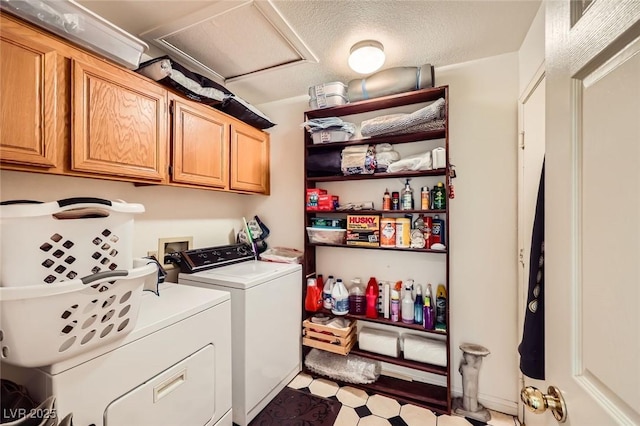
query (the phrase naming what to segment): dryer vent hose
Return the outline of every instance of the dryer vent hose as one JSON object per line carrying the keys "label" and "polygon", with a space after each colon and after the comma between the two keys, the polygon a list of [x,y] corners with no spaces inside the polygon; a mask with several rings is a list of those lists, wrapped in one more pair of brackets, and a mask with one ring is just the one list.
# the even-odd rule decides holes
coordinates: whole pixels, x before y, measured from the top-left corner
{"label": "dryer vent hose", "polygon": [[374,98],[426,88],[434,87],[434,67],[430,64],[425,64],[420,67],[396,67],[383,70],[371,75],[366,78],[351,80],[348,84],[348,94],[350,102]]}

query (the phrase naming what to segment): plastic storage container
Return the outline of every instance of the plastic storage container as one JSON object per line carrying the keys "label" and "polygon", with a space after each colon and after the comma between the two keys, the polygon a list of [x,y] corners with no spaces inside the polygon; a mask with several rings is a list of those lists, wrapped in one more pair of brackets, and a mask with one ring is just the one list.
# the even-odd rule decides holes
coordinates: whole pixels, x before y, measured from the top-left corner
{"label": "plastic storage container", "polygon": [[41,367],[59,362],[107,343],[124,337],[135,328],[143,289],[147,283],[152,288],[157,280],[157,266],[152,263],[132,270],[109,271],[52,285],[39,285],[24,287],[0,287],[1,358],[3,362],[24,367]]}
{"label": "plastic storage container", "polygon": [[309,242],[313,243],[328,244],[345,244],[346,230],[344,229],[319,228],[307,227],[307,233],[309,238]]}
{"label": "plastic storage container", "polygon": [[103,271],[124,270],[131,269],[133,264],[132,247],[134,214],[144,212],[143,205],[95,198],[71,198],[48,203],[30,202],[6,202],[0,205],[1,248],[3,256],[0,274],[0,287],[29,286],[57,283],[83,277]]}

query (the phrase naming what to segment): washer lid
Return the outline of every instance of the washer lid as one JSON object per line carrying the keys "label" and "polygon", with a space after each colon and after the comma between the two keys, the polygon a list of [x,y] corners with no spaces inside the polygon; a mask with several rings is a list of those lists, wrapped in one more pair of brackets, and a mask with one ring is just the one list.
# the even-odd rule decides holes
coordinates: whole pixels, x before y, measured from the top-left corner
{"label": "washer lid", "polygon": [[232,288],[245,289],[255,286],[301,269],[301,264],[293,264],[272,262],[258,261],[252,260],[212,269],[192,274],[180,274],[180,281],[186,281],[184,280],[227,286]]}

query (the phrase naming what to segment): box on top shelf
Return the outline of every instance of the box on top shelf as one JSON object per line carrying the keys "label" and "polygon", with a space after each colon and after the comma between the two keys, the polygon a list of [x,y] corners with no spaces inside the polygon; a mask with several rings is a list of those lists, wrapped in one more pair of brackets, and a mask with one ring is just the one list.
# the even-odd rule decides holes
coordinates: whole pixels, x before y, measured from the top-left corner
{"label": "box on top shelf", "polygon": [[309,104],[312,109],[326,108],[333,106],[343,105],[349,102],[346,84],[339,82],[332,82],[330,83],[324,83],[309,87],[309,93],[310,99]]}

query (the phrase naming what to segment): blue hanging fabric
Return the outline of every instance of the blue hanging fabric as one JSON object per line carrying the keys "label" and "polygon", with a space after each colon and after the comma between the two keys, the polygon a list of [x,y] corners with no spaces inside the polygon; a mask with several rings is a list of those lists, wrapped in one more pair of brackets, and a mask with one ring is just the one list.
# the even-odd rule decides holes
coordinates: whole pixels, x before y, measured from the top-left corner
{"label": "blue hanging fabric", "polygon": [[544,278],[544,161],[538,190],[531,245],[527,303],[525,315],[522,340],[518,348],[520,355],[520,369],[523,374],[531,378],[545,380],[545,345]]}

